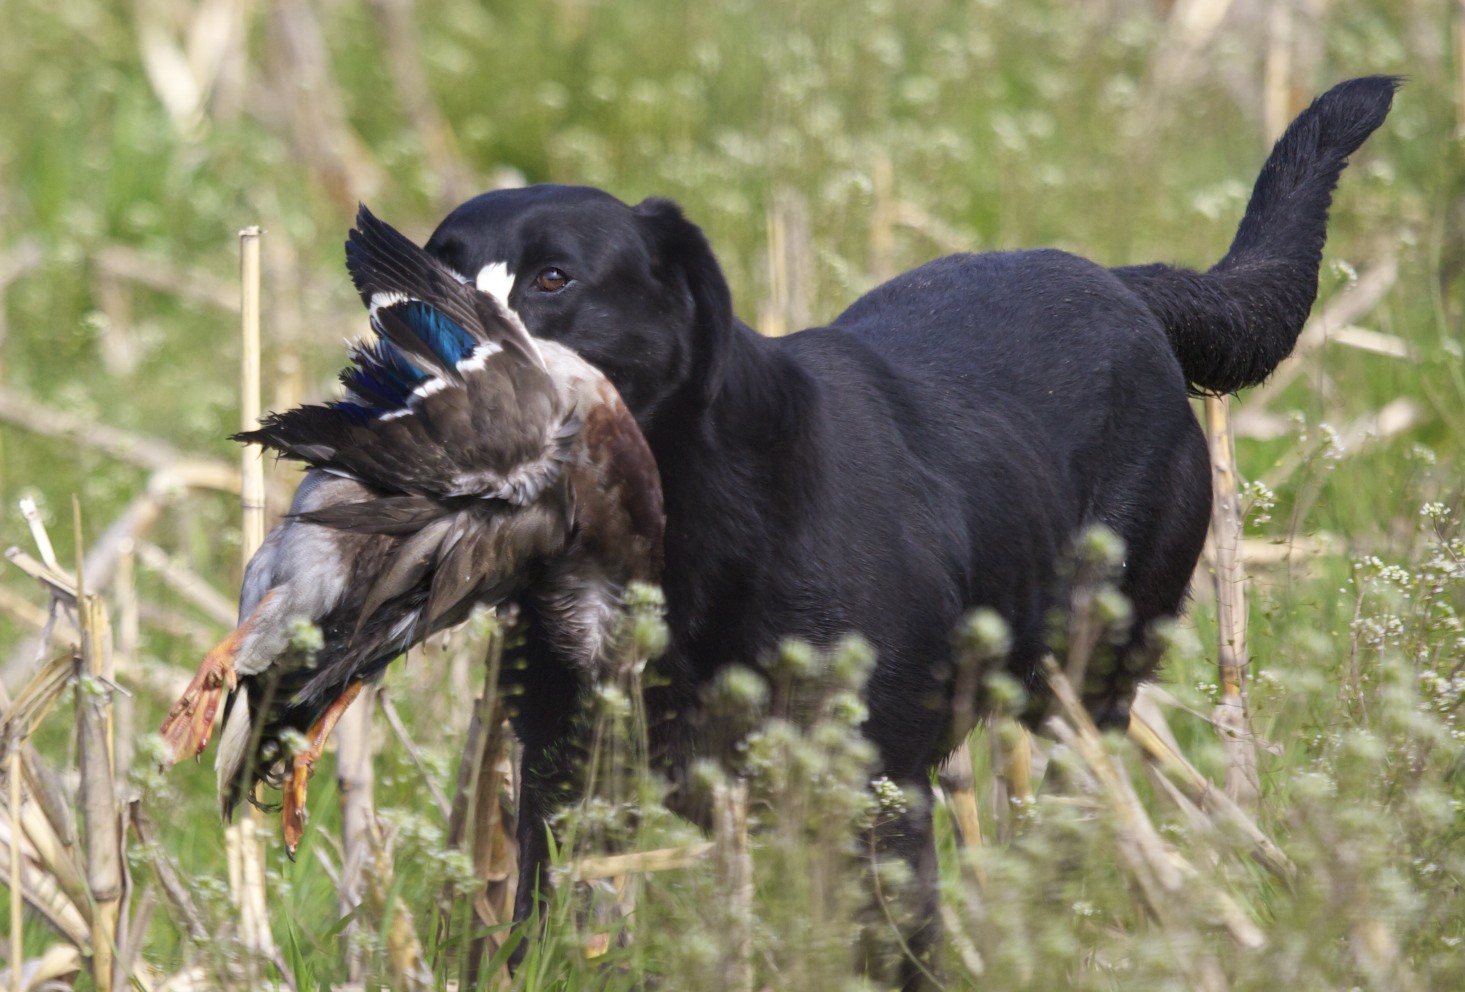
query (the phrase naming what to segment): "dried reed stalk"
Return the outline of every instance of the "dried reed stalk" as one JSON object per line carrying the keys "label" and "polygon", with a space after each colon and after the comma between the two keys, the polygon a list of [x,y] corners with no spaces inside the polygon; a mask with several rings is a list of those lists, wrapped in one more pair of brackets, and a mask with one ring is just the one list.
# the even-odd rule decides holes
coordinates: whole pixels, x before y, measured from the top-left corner
{"label": "dried reed stalk", "polygon": [[1017,818],[1014,808],[1025,806],[1033,801],[1032,744],[1030,733],[1011,717],[995,717],[988,723],[993,779],[992,798],[994,827],[998,841],[1009,841],[1017,829]]}
{"label": "dried reed stalk", "polygon": [[1273,0],[1270,7],[1267,25],[1267,41],[1263,72],[1263,123],[1265,136],[1269,144],[1279,138],[1293,115],[1294,67],[1294,0]]}
{"label": "dried reed stalk", "polygon": [[[134,539],[128,537],[119,542],[118,562],[114,584],[114,602],[117,612],[117,633],[114,645],[114,664],[122,661],[125,668],[138,656],[140,644],[140,612],[136,584],[136,547]],[[113,738],[114,748],[114,773],[119,781],[126,782],[131,765],[135,740],[134,725],[135,709],[131,692],[122,689],[113,700],[114,716]],[[119,833],[125,834],[125,824],[119,819]]]}
{"label": "dried reed stalk", "polygon": [[765,218],[769,288],[768,298],[764,305],[764,312],[760,314],[759,329],[762,334],[769,337],[782,337],[790,331],[785,306],[788,277],[786,261],[786,242],[784,218],[775,205],[767,211]]}
{"label": "dried reed stalk", "polygon": [[586,882],[632,874],[649,874],[686,868],[698,863],[716,851],[716,843],[709,841],[684,846],[621,854],[581,858],[569,863],[564,870],[565,877],[572,882]]}
{"label": "dried reed stalk", "polygon": [[[483,936],[470,938],[459,965],[460,983],[470,987],[475,982],[485,956],[498,950],[509,935],[500,925],[510,920],[517,880],[516,820],[511,799],[515,791],[510,735],[499,695],[499,674],[502,661],[503,631],[496,619],[490,626],[484,661],[484,682],[471,716],[448,818],[447,843],[450,850],[469,850],[479,888],[471,907],[478,926],[469,929],[489,931]],[[438,895],[437,947],[449,945],[457,893],[451,883],[445,883]]]}
{"label": "dried reed stalk", "polygon": [[385,937],[390,988],[404,992],[425,992],[433,988],[433,977],[425,961],[421,943],[412,924],[410,912],[399,900],[394,890],[394,872],[390,848],[374,820],[365,826],[365,840],[372,859],[364,874],[365,885],[364,904],[378,922]]}
{"label": "dried reed stalk", "polygon": [[[257,429],[261,412],[260,401],[261,350],[260,335],[260,242],[263,232],[257,225],[239,231],[241,258],[241,430]],[[244,559],[246,563],[263,542],[265,505],[263,451],[257,444],[244,447],[241,465],[242,542]]]}
{"label": "dried reed stalk", "polygon": [[[342,867],[338,891],[338,905],[343,915],[351,914],[361,905],[366,873],[373,869],[376,858],[372,850],[372,831],[375,824],[371,735],[372,702],[377,693],[376,687],[368,686],[361,691],[360,696],[343,714],[334,731],[337,744],[336,771],[342,815],[341,831]],[[348,980],[361,981],[363,964],[359,953],[348,950]],[[352,923],[344,934],[349,949]]]}
{"label": "dried reed stalk", "polygon": [[801,196],[788,188],[775,191],[766,216],[768,296],[759,307],[758,322],[760,333],[772,337],[782,336],[809,324],[811,311],[808,289],[813,283],[809,260],[814,257],[807,204]]}
{"label": "dried reed stalk", "polygon": [[[226,829],[226,850],[229,862],[229,879],[239,917],[240,936],[244,945],[263,958],[273,958],[276,952],[269,923],[265,882],[264,849],[258,837],[263,825],[263,813],[251,802],[242,817]],[[241,267],[241,428],[248,431],[257,427],[260,411],[260,241],[263,231],[253,225],[239,232]],[[264,540],[265,498],[263,451],[258,445],[247,445],[241,454],[241,555],[246,564]]]}
{"label": "dried reed stalk", "polygon": [[[1161,695],[1142,685],[1132,707],[1128,735],[1140,748],[1163,782],[1179,790],[1179,797],[1192,804],[1204,816],[1207,831],[1221,839],[1236,839],[1244,841],[1248,855],[1286,885],[1291,886],[1297,879],[1297,869],[1277,844],[1262,831],[1251,814],[1244,810],[1219,789],[1184,756],[1158,705]],[[1188,813],[1189,809],[1177,802]]]}
{"label": "dried reed stalk", "polygon": [[22,832],[21,839],[32,853],[35,861],[49,873],[59,890],[71,903],[89,927],[92,919],[93,908],[88,896],[84,874],[78,855],[74,850],[62,844],[44,813],[35,802],[23,801],[20,813]]}
{"label": "dried reed stalk", "polygon": [[[1106,807],[1114,814],[1118,830],[1116,847],[1147,908],[1163,932],[1167,932],[1176,914],[1196,900],[1203,900],[1232,939],[1242,947],[1260,947],[1265,941],[1263,934],[1233,899],[1164,842],[1141,802],[1120,760],[1108,752],[1098,731],[1071,684],[1050,658],[1044,665],[1059,711],[1045,726],[1084,763]],[[1194,948],[1175,948],[1176,958],[1193,988],[1221,991],[1228,987],[1215,956],[1207,953],[1196,954]]]}
{"label": "dried reed stalk", "polygon": [[752,992],[754,985],[752,959],[753,895],[753,868],[748,835],[748,798],[746,781],[717,784],[713,796],[715,845],[714,849],[719,883],[728,900],[730,932],[723,963],[724,987],[731,992]]}
{"label": "dried reed stalk", "polygon": [[8,750],[12,747],[19,749],[59,698],[74,672],[73,658],[75,645],[70,645],[72,649],[35,669],[31,677],[18,691],[13,700],[0,685],[0,704],[5,716],[0,722],[4,735],[0,740],[0,746]]}
{"label": "dried reed stalk", "polygon": [[1256,810],[1260,795],[1255,749],[1246,701],[1246,669],[1249,663],[1247,644],[1247,608],[1244,567],[1241,556],[1242,529],[1238,481],[1229,412],[1230,397],[1209,396],[1205,397],[1206,431],[1210,448],[1214,491],[1212,534],[1216,557],[1215,568],[1218,632],[1218,662],[1221,696],[1212,717],[1220,733],[1227,760],[1225,787],[1227,796],[1247,810]]}
{"label": "dried reed stalk", "polygon": [[[7,816],[16,822],[3,828],[6,845],[16,844],[29,862],[20,869],[26,881],[25,896],[67,937],[74,932],[60,916],[69,914],[81,928],[80,946],[86,946],[92,908],[73,847],[75,832],[60,786],[28,742],[29,736],[63,693],[80,662],[74,644],[66,653],[39,667],[12,701],[0,685],[0,707],[5,717],[0,722],[0,751],[8,765],[13,757],[19,761],[19,777],[10,780],[22,788],[20,802],[8,804]],[[49,873],[44,896],[35,887],[31,870]]]}
{"label": "dried reed stalk", "polygon": [[[132,501],[91,545],[86,556],[85,565],[92,594],[99,594],[113,582],[126,543],[139,540],[157,521],[163,508],[183,490],[196,488],[239,491],[238,471],[208,460],[184,459],[155,469],[149,479],[146,492]],[[74,603],[74,580],[65,570],[36,561],[13,547],[5,553],[10,560],[56,592],[61,603],[71,607]],[[20,645],[4,664],[3,675],[9,676],[28,667],[44,647],[45,640],[56,636],[54,625],[48,630],[42,621],[43,639]],[[74,643],[74,638],[56,637],[57,643],[63,646]]]}
{"label": "dried reed stalk", "polygon": [[13,961],[6,984],[10,988],[16,990],[44,990],[72,988],[75,981],[63,981],[81,970],[80,954],[75,947],[57,944],[47,948],[40,957],[27,962]]}
{"label": "dried reed stalk", "polygon": [[[16,837],[11,831],[11,819],[8,808],[0,819],[0,846],[5,849],[7,866],[14,850],[19,850],[21,859],[19,874],[20,890],[25,901],[49,923],[55,931],[84,952],[89,950],[91,939],[90,917],[83,912],[82,905],[90,908],[83,893],[79,904],[64,892],[44,855],[28,844],[25,836]],[[23,808],[21,819],[23,829],[27,818]]]}
{"label": "dried reed stalk", "polygon": [[10,891],[9,912],[11,935],[10,951],[12,992],[21,992],[23,986],[22,963],[24,959],[24,949],[22,937],[23,913],[23,896],[22,863],[19,839],[21,834],[20,820],[22,771],[19,740],[10,745],[7,772],[9,785],[10,829],[8,886]]}
{"label": "dried reed stalk", "polygon": [[[512,758],[512,734],[500,700],[491,700],[491,708],[487,711],[482,753],[472,794],[471,852],[475,875],[484,885],[474,901],[475,912],[483,927],[496,927],[511,920],[517,882],[518,848],[516,839],[515,774]],[[495,948],[501,945],[503,934],[491,940]]]}
{"label": "dried reed stalk", "polygon": [[35,862],[49,874],[59,892],[70,902],[86,925],[90,927],[93,915],[93,908],[86,885],[84,871],[75,852],[63,845],[38,805],[29,801],[23,801],[20,812],[21,834],[20,840],[27,845]]}
{"label": "dried reed stalk", "polygon": [[869,270],[872,281],[877,284],[885,282],[896,275],[895,247],[895,227],[897,222],[898,206],[894,192],[893,166],[888,154],[878,154],[872,163],[871,171],[873,204],[871,210],[870,229]]}
{"label": "dried reed stalk", "polygon": [[[983,846],[979,808],[974,789],[974,775],[969,741],[965,740],[947,757],[938,770],[938,779],[947,802],[962,846],[973,851]],[[980,885],[985,883],[979,874],[977,880]]]}
{"label": "dried reed stalk", "polygon": [[1455,71],[1454,88],[1456,119],[1457,123],[1456,136],[1465,135],[1465,0],[1455,0],[1451,13],[1451,25],[1454,55],[1454,67]]}
{"label": "dried reed stalk", "polygon": [[48,534],[35,501],[29,497],[23,497],[19,502],[20,511],[31,531],[42,560],[47,566],[58,571],[61,570]]}

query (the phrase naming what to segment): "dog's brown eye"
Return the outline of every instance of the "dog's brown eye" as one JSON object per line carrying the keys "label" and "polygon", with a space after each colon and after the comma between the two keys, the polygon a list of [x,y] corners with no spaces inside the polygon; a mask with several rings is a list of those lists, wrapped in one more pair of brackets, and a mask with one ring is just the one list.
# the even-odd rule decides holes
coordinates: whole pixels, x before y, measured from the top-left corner
{"label": "dog's brown eye", "polygon": [[561,290],[571,281],[569,276],[560,269],[551,267],[539,273],[535,281],[537,286],[541,291],[554,292]]}

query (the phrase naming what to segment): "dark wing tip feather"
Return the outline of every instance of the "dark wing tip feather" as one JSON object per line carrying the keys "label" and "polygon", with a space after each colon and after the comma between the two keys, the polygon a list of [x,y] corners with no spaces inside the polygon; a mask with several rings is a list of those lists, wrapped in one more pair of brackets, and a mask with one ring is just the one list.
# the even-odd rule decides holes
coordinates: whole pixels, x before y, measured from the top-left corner
{"label": "dark wing tip feather", "polygon": [[307,405],[282,413],[271,413],[262,419],[258,429],[231,434],[230,440],[243,444],[257,444],[284,457],[301,461],[318,468],[329,469],[338,467],[335,463],[338,451],[350,437],[353,426],[361,423],[363,409],[355,403],[329,406]]}
{"label": "dark wing tip feather", "polygon": [[516,352],[523,360],[542,367],[543,360],[526,329],[502,302],[468,283],[459,274],[361,205],[357,213],[356,227],[349,233],[346,245],[347,268],[364,301],[369,304],[374,293],[395,292],[422,301],[462,328],[476,342],[495,342]]}
{"label": "dark wing tip feather", "polygon": [[355,227],[349,232],[345,247],[348,272],[365,302],[378,292],[392,291],[419,298],[446,311],[457,320],[471,319],[473,310],[466,294],[470,290],[453,271],[395,228],[378,218],[363,205],[359,208]]}
{"label": "dark wing tip feather", "polygon": [[[349,233],[345,246],[347,270],[364,301],[368,301],[375,292],[392,289],[401,290],[404,275],[409,280],[415,276],[422,282],[422,275],[413,271],[417,268],[415,254],[421,250],[398,230],[378,218],[363,204],[359,204],[355,225]],[[393,271],[406,262],[406,272]]]}

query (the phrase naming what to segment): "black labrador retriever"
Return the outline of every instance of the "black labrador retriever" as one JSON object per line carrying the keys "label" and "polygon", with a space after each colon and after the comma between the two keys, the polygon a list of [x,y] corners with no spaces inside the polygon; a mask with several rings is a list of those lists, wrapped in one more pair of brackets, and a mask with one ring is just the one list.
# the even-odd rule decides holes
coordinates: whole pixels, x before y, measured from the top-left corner
{"label": "black labrador retriever", "polygon": [[[664,582],[670,639],[655,711],[680,714],[655,728],[655,745],[676,769],[698,752],[698,696],[722,665],[759,663],[787,636],[823,645],[856,630],[877,649],[864,731],[877,747],[882,774],[929,797],[931,770],[948,748],[953,628],[975,607],[995,608],[1011,628],[1008,671],[1040,695],[1040,661],[1053,639],[1052,617],[1069,603],[1064,563],[1077,533],[1100,523],[1122,538],[1125,552],[1118,583],[1134,608],[1128,638],[1081,688],[1100,721],[1123,721],[1136,682],[1154,671],[1151,625],[1180,612],[1207,527],[1212,499],[1207,447],[1187,399],[1192,391],[1228,393],[1263,380],[1289,353],[1314,301],[1330,197],[1346,160],[1387,116],[1397,79],[1371,76],[1337,85],[1297,118],[1267,159],[1228,255],[1206,273],[1160,265],[1110,269],[1054,249],[950,256],[928,263],[869,292],[828,326],[768,340],[734,317],[725,278],[702,232],[671,202],[654,198],[632,207],[596,189],[548,185],[487,193],[453,210],[426,249],[517,311],[532,334],[568,345],[611,377],[643,429],[662,474],[667,519]],[[535,616],[526,608],[516,728],[524,746],[517,918],[528,918],[547,851],[545,824],[574,777],[576,720],[584,687],[574,669],[534,634]],[[923,920],[934,917],[936,868],[929,800],[883,840],[916,868]]]}

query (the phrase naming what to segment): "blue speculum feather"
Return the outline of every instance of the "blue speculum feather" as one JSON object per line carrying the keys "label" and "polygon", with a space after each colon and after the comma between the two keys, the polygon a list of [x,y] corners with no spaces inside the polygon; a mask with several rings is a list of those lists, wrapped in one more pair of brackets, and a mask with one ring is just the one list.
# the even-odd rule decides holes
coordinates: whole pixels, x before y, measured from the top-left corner
{"label": "blue speculum feather", "polygon": [[[430,373],[419,368],[396,347],[383,337],[358,347],[353,356],[355,364],[342,372],[340,379],[355,399],[331,405],[356,420],[400,409],[407,405],[414,389],[430,377]],[[391,309],[444,363],[451,366],[471,354],[477,343],[463,328],[426,303],[411,301],[394,305]]]}
{"label": "blue speculum feather", "polygon": [[428,304],[416,301],[397,304],[391,309],[450,367],[473,352],[476,343],[471,335],[456,323]]}

